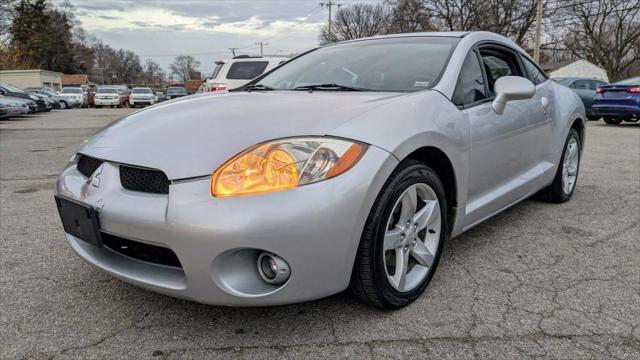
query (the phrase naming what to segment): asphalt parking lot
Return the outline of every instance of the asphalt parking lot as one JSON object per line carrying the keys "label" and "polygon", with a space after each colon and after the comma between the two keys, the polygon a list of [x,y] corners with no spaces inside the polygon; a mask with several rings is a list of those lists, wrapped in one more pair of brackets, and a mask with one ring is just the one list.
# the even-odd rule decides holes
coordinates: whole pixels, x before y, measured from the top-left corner
{"label": "asphalt parking lot", "polygon": [[160,295],[128,285],[85,264],[66,244],[53,199],[54,179],[81,140],[132,109],[73,109],[0,122],[0,359],[182,358],[368,358],[473,359],[552,358],[573,359],[640,359],[640,125],[607,126],[601,121],[588,123],[588,138],[577,189],[572,201],[561,206],[527,200],[448,243],[432,284],[419,300],[398,312],[383,312],[357,304],[345,294],[307,303],[267,308],[227,308],[201,305]]}

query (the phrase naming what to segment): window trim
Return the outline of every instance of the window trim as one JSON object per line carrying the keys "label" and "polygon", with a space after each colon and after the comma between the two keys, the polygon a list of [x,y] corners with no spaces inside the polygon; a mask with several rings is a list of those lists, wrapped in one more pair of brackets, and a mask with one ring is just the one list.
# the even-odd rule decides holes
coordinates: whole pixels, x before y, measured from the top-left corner
{"label": "window trim", "polygon": [[[539,72],[543,75],[544,79],[544,81],[543,81],[538,84],[533,83],[536,86],[544,84],[546,81],[550,80],[550,79],[547,75],[532,59],[530,60],[525,54],[519,53],[520,57],[522,57],[521,61],[522,61],[523,65],[528,61],[530,63],[536,68],[537,68]],[[525,71],[527,73],[529,80],[530,80],[531,75],[527,69],[526,66],[523,66]]]}
{"label": "window trim", "polygon": [[[475,55],[479,65],[483,79],[483,83],[485,90],[485,99],[477,100],[473,102],[467,103],[460,105],[454,104],[457,108],[461,109],[468,109],[488,102],[494,100],[488,96],[489,92],[486,72],[485,72],[478,48],[474,45],[464,57],[465,61],[467,57],[472,51]],[[457,82],[462,72],[462,66],[456,80],[456,88],[457,86]],[[463,61],[463,67],[464,65],[464,60]]]}
{"label": "window trim", "polygon": [[[469,51],[474,51],[478,58],[483,76],[486,98],[472,103],[461,105],[454,105],[462,110],[471,108],[486,103],[493,102],[496,97],[494,96],[490,96],[490,91],[488,82],[488,78],[480,52],[482,48],[493,49],[509,53],[515,58],[517,65],[522,73],[528,76],[528,73],[525,68],[521,58],[522,54],[517,50],[506,45],[489,40],[483,40],[473,45]],[[465,57],[468,55],[468,52]]]}

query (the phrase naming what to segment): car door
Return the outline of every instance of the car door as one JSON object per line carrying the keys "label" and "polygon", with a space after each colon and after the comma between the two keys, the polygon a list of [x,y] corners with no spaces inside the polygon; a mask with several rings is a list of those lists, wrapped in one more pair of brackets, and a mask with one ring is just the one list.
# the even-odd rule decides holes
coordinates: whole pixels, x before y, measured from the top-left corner
{"label": "car door", "polygon": [[544,173],[549,171],[553,172],[555,168],[552,160],[554,155],[552,146],[550,146],[550,142],[554,133],[554,126],[553,115],[555,112],[555,98],[552,82],[536,64],[526,56],[519,54],[528,78],[536,86],[536,92],[532,100],[535,111],[537,106],[541,106],[537,112],[531,114],[528,118],[530,135],[536,140],[530,145],[530,150],[533,157],[533,163],[534,167],[529,171],[525,173],[525,176],[532,180],[539,179],[538,184],[540,186],[546,185]]}
{"label": "car door", "polygon": [[[469,227],[527,196],[533,189],[530,173],[535,167],[538,159],[538,149],[536,133],[532,123],[538,122],[543,115],[542,105],[539,99],[529,99],[508,102],[503,114],[497,114],[493,109],[491,103],[495,97],[494,86],[496,80],[503,76],[525,76],[516,51],[497,45],[489,45],[480,47],[467,55],[459,83],[461,87],[471,82],[464,77],[474,76],[477,82],[481,73],[484,87],[484,98],[470,103],[459,104],[468,117],[471,141],[469,156],[469,172],[465,227]],[[461,93],[467,92],[462,88]]]}

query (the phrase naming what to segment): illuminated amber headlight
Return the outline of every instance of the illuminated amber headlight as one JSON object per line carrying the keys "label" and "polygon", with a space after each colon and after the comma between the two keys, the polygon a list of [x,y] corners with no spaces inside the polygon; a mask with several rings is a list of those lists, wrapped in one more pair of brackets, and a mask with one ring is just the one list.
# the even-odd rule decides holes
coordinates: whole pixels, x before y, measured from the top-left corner
{"label": "illuminated amber headlight", "polygon": [[261,193],[287,189],[328,179],[341,174],[357,163],[367,149],[367,144],[325,137],[309,137],[277,140],[254,146],[237,155],[220,166],[212,175],[211,188],[212,195],[218,197]]}

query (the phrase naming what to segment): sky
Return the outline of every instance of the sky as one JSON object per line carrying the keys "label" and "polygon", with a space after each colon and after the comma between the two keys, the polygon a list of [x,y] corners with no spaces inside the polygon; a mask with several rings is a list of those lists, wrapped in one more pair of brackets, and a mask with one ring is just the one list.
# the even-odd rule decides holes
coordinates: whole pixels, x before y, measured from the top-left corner
{"label": "sky", "polygon": [[[181,54],[192,55],[200,61],[202,74],[208,74],[212,71],[214,61],[231,57],[230,47],[240,48],[238,54],[259,54],[261,48],[254,43],[262,41],[268,43],[264,48],[264,54],[292,54],[317,46],[319,39],[320,27],[327,22],[328,10],[319,5],[321,0],[121,0],[66,0],[72,5],[74,13],[87,33],[95,36],[116,49],[120,48],[135,51],[141,58],[143,63],[148,57],[159,63],[166,71],[175,56]],[[343,0],[335,2],[347,5],[355,3],[379,3],[383,0]],[[53,4],[60,5],[65,0],[53,0]]]}

